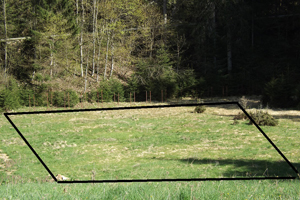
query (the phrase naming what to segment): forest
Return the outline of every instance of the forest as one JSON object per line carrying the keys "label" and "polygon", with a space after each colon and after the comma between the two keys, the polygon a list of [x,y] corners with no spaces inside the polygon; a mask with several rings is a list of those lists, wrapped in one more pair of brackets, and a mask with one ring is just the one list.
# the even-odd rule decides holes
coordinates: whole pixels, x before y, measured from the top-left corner
{"label": "forest", "polygon": [[61,106],[67,92],[73,106],[84,99],[93,102],[102,95],[105,101],[112,101],[116,93],[122,101],[129,101],[133,92],[138,100],[143,100],[146,91],[152,93],[152,99],[160,100],[161,91],[165,91],[166,98],[175,98],[189,96],[198,98],[220,96],[261,95],[264,106],[299,109],[300,89],[300,0],[266,0],[262,1],[248,0],[99,0],[1,0],[0,55],[1,68],[0,73],[0,107],[4,110],[9,110],[24,106],[30,106],[30,99],[37,106],[47,106],[46,98],[51,94],[51,103],[55,106]]}

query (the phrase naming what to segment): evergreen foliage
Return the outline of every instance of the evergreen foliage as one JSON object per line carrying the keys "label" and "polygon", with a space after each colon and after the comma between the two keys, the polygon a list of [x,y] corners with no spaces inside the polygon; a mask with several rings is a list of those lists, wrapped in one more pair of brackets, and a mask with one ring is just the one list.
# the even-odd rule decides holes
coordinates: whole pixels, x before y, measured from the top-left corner
{"label": "evergreen foliage", "polygon": [[79,103],[79,98],[76,92],[70,89],[67,89],[66,92],[67,95],[68,93],[69,97],[69,102],[68,107],[69,105],[70,103],[70,107],[73,107]]}
{"label": "evergreen foliage", "polygon": [[296,106],[296,101],[293,100],[292,97],[293,92],[292,87],[287,81],[284,76],[282,76],[278,78],[274,78],[266,84],[264,89],[264,93],[262,97],[262,101],[264,105],[267,105],[271,107],[290,108]]}
{"label": "evergreen foliage", "polygon": [[29,100],[30,102],[30,106],[33,106],[33,98],[34,90],[30,87],[23,86],[21,90],[20,91],[20,101],[21,105],[26,106],[28,107],[29,105]]}
{"label": "evergreen foliage", "polygon": [[[79,103],[79,98],[76,92],[70,89],[68,89],[64,91],[57,91],[53,92],[53,105],[57,107],[68,107],[70,103],[70,107],[74,107],[75,105]],[[69,98],[68,100],[68,96],[69,94]]]}
{"label": "evergreen foliage", "polygon": [[152,58],[140,60],[137,66],[137,70],[134,75],[136,81],[137,79],[140,86],[139,91],[151,91],[153,99],[160,100],[161,96],[161,90],[167,91],[167,99],[175,95],[178,89],[177,76],[173,69],[172,63],[170,59],[170,56],[163,45],[158,51],[155,59]]}
{"label": "evergreen foliage", "polygon": [[64,107],[66,106],[65,97],[65,92],[63,91],[56,91],[54,92],[53,93],[53,105],[57,107]]}
{"label": "evergreen foliage", "polygon": [[[278,125],[278,120],[277,120],[267,112],[264,112],[260,110],[253,112],[248,112],[248,113],[250,116],[258,125],[263,126],[274,126]],[[238,121],[236,120],[244,120],[248,119],[249,121],[249,125],[253,124],[251,120],[249,119],[248,118],[245,113],[241,112],[240,112],[232,119],[234,120],[234,124],[238,124]]]}
{"label": "evergreen foliage", "polygon": [[[89,98],[88,101],[91,102],[97,102],[98,100],[97,94],[99,97],[99,101],[100,103],[103,97],[103,102],[110,102],[114,100],[114,94],[116,102],[119,94],[119,101],[123,101],[125,100],[124,95],[124,87],[121,82],[115,79],[110,79],[105,81],[100,82],[99,86],[96,90],[89,92],[88,97]],[[102,94],[102,98],[101,97]]]}
{"label": "evergreen foliage", "polygon": [[248,119],[248,118],[244,112],[240,112],[235,116],[234,116],[233,120],[243,120]]}
{"label": "evergreen foliage", "polygon": [[[260,126],[274,126],[278,125],[278,120],[277,120],[273,117],[267,112],[259,111],[257,111],[253,113],[251,112],[250,114],[251,118]],[[249,120],[249,123],[250,125],[253,124],[252,121]]]}
{"label": "evergreen foliage", "polygon": [[206,108],[205,106],[197,106],[194,111],[196,113],[201,113],[205,112]]}
{"label": "evergreen foliage", "polygon": [[[144,100],[145,92],[151,90],[152,100],[160,100],[162,89],[168,98],[181,96],[221,96],[224,86],[228,86],[228,95],[263,95],[263,104],[275,107],[299,107],[300,91],[297,87],[300,75],[299,61],[300,37],[298,33],[300,28],[299,12],[300,8],[298,0],[284,1],[267,0],[263,1],[206,1],[202,0],[166,1],[167,22],[162,14],[164,1],[118,1],[24,0],[7,0],[0,3],[6,3],[6,15],[4,20],[4,8],[0,9],[0,14],[4,23],[0,23],[1,49],[1,57],[3,76],[1,75],[0,84],[8,85],[7,77],[11,76],[17,79],[21,85],[27,83],[27,94],[24,90],[21,96],[28,96],[33,89],[37,94],[36,105],[45,105],[45,94],[37,91],[36,81],[40,84],[48,81],[59,82],[59,79],[74,77],[75,82],[82,82],[84,66],[88,66],[86,79],[93,79],[97,81],[88,81],[95,87],[99,82],[100,75],[106,79],[119,78],[126,82],[126,90],[120,84],[104,83],[100,87],[104,92],[104,101],[111,101],[114,93],[120,95],[120,99],[129,98],[129,93],[135,91],[137,99]],[[94,91],[90,93],[89,101],[95,101]],[[27,105],[25,97],[20,97],[23,105]],[[78,84],[76,90],[81,90],[82,84]],[[2,90],[2,99],[6,93]],[[66,90],[63,85],[59,90]],[[5,41],[6,37],[12,40]]]}
{"label": "evergreen foliage", "polygon": [[12,79],[10,79],[8,85],[8,87],[0,92],[0,108],[1,108],[6,111],[20,108],[21,107],[19,95],[19,88],[17,83],[16,80]]}

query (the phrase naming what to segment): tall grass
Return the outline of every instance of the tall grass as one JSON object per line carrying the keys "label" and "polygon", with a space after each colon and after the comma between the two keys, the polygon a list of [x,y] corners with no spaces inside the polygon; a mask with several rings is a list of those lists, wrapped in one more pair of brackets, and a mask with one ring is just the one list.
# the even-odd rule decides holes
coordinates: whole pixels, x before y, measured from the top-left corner
{"label": "tall grass", "polygon": [[300,184],[299,180],[287,181],[272,181],[268,180],[260,181],[239,181],[189,182],[145,183],[129,183],[91,184],[67,184],[45,183],[8,184],[0,185],[0,199],[170,199],[239,199],[299,199],[300,195]]}

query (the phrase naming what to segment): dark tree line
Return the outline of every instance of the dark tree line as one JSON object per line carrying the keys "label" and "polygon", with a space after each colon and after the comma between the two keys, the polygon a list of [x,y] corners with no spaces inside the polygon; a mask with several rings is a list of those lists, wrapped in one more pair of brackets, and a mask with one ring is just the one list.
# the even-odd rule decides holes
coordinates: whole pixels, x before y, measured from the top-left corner
{"label": "dark tree line", "polygon": [[[58,0],[54,1],[42,0],[1,0],[2,23],[0,28],[1,46],[1,77],[2,89],[9,85],[9,79],[16,79],[22,87],[36,88],[41,87],[53,90],[71,89],[77,91],[89,91],[99,88],[99,84],[110,79],[119,79],[129,91],[153,91],[168,90],[168,97],[183,95],[203,96],[222,95],[224,88],[228,88],[228,95],[263,95],[263,102],[271,106],[280,107],[296,107],[300,98],[299,69],[300,43],[300,0],[267,0],[263,1],[247,0],[232,0],[228,1],[218,0],[118,0],[114,1],[102,0]],[[64,85],[56,80],[65,80]]]}

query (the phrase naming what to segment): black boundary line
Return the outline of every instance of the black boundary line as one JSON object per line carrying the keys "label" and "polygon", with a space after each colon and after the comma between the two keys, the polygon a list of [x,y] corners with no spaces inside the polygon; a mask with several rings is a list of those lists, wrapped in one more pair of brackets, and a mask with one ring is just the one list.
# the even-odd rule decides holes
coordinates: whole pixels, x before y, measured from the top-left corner
{"label": "black boundary line", "polygon": [[4,114],[7,119],[12,125],[14,128],[18,133],[27,145],[38,159],[42,164],[44,167],[55,181],[57,182],[57,179],[56,178],[47,166],[35,151],[29,143],[21,133],[15,125],[11,120],[6,114],[5,112]]}
{"label": "black boundary line", "polygon": [[245,110],[238,102],[237,104],[247,116],[256,127],[264,136],[269,142],[277,151],[281,156],[289,165],[296,173],[300,178],[298,170],[294,167],[291,163],[284,155],[271,140],[264,132],[256,123]]}
{"label": "black boundary line", "polygon": [[33,114],[38,114],[55,113],[59,113],[78,112],[91,111],[118,110],[138,109],[152,108],[156,108],[175,107],[183,107],[187,106],[187,107],[191,106],[208,105],[216,105],[233,104],[237,104],[237,102],[218,102],[214,103],[201,103],[183,104],[164,105],[148,106],[143,106],[125,107],[120,107],[106,108],[102,108],[84,109],[64,110],[43,111],[24,112],[19,112],[5,113],[8,115],[14,115]]}
{"label": "black boundary line", "polygon": [[167,105],[147,106],[125,107],[103,108],[87,109],[65,110],[44,111],[24,112],[4,113],[5,116],[28,146],[49,173],[54,180],[58,183],[94,183],[117,182],[156,182],[179,181],[210,181],[233,180],[251,180],[286,179],[296,179],[296,177],[263,177],[241,178],[210,178],[188,179],[147,179],[125,180],[98,180],[76,181],[58,181],[51,171],[43,161],[38,155],[28,142],[15,125],[8,116],[9,115],[37,114],[57,113],[74,112],[96,111],[115,110],[141,109],[150,108],[154,108],[177,107],[187,107],[205,105],[221,105],[234,104],[238,105],[251,121],[265,137],[269,142],[277,151],[297,174],[300,178],[298,170],[289,162],[289,161],[283,154],[270,139],[262,130],[244,109],[238,102],[216,102],[212,103],[203,103],[181,104]]}
{"label": "black boundary line", "polygon": [[61,184],[68,183],[66,184],[73,183],[109,183],[128,182],[169,182],[188,181],[213,181],[232,180],[269,180],[288,179],[296,179],[296,177],[250,177],[248,178],[205,178],[187,179],[136,179],[132,180],[128,179],[120,180],[95,180],[77,181],[57,181],[57,183]]}

